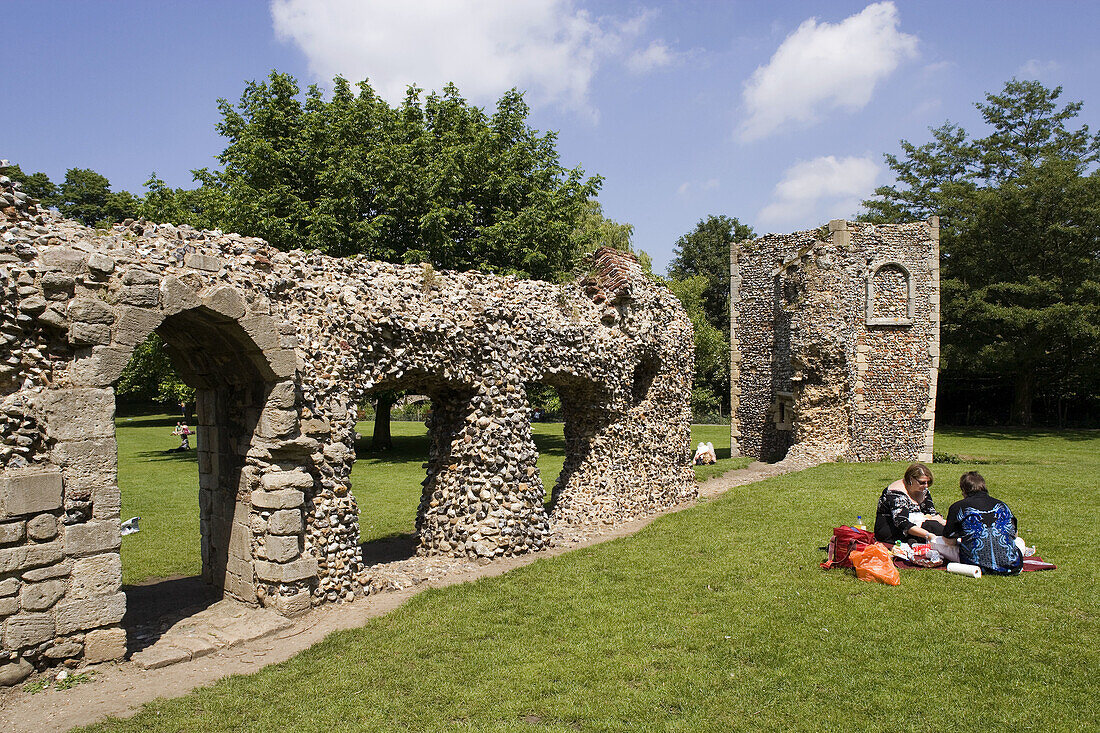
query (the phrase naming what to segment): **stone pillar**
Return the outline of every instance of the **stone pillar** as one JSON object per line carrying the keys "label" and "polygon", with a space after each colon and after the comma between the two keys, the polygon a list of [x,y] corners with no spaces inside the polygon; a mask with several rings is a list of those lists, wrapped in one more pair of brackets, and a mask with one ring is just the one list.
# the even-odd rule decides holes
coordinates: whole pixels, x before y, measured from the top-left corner
{"label": "stone pillar", "polygon": [[[304,551],[304,530],[303,513],[306,509],[306,493],[313,493],[316,482],[301,460],[256,462],[240,471],[239,484],[233,496],[246,497],[248,504],[238,503],[235,526],[244,525],[250,528],[244,535],[252,539],[247,552],[242,539],[230,556],[240,563],[250,562],[257,582],[255,593],[262,604],[289,616],[300,614],[310,609],[313,590],[318,580],[318,559]],[[285,381],[270,391],[256,424],[254,435],[267,446],[269,456],[294,445],[302,439],[298,414],[294,408],[293,384]]]}
{"label": "stone pillar", "polygon": [[510,381],[482,384],[472,398],[457,394],[435,397],[429,427],[432,443],[425,488],[417,521],[421,552],[473,557],[492,557],[516,554],[542,549],[548,541],[549,524],[543,503],[544,493],[536,468],[537,451],[531,438],[527,407],[522,387]]}
{"label": "stone pillar", "polygon": [[741,301],[741,275],[739,261],[739,244],[730,242],[730,363],[731,367],[730,386],[730,435],[731,457],[741,456],[740,442],[741,434],[737,415],[740,402],[741,387],[740,382],[740,370],[741,356],[738,326],[738,312]]}

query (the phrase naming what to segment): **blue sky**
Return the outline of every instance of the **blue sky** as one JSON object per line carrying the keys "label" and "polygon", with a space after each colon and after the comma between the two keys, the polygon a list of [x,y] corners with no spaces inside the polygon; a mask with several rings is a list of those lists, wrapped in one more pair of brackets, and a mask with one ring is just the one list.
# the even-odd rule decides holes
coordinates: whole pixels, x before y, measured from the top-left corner
{"label": "blue sky", "polygon": [[366,77],[394,103],[408,81],[433,90],[452,80],[471,101],[489,108],[507,87],[526,89],[535,128],[558,131],[563,163],[605,176],[600,200],[608,217],[635,225],[635,246],[652,254],[656,271],[664,272],[677,238],[708,214],[727,214],[754,226],[758,233],[804,229],[857,213],[859,201],[891,178],[881,154],[898,151],[898,139],[925,142],[928,128],[949,119],[976,133],[982,130],[973,102],[1014,76],[1065,87],[1063,99],[1085,101],[1081,119],[1095,129],[1100,118],[1100,45],[1095,43],[1100,3],[1049,0],[845,2],[621,2],[610,0],[291,0],[37,2],[6,2],[0,97],[0,156],[60,181],[69,167],[91,167],[109,178],[114,188],[139,192],[153,170],[173,186],[192,186],[190,169],[211,165],[225,144],[215,131],[218,98],[238,99],[246,81],[263,77],[273,68],[322,85],[338,72],[354,81]]}

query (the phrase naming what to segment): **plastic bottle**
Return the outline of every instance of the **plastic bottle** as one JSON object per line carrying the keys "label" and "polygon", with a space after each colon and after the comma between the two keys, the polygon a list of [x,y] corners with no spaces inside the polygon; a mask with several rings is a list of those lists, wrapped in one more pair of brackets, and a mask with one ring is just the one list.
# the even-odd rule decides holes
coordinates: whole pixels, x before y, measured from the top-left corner
{"label": "plastic bottle", "polygon": [[857,515],[857,523],[856,528],[860,530],[867,531],[867,527],[863,524],[861,515]]}

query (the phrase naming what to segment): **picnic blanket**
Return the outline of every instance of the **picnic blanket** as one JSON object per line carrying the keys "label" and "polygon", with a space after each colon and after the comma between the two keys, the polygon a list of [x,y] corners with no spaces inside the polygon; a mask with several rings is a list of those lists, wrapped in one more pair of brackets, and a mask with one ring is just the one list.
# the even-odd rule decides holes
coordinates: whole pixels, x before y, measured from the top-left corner
{"label": "picnic blanket", "polygon": [[[848,526],[834,528],[834,535],[828,546],[818,549],[827,551],[827,558],[820,566],[825,569],[836,567],[848,568],[853,567],[849,558],[850,553],[875,542],[874,535],[868,531]],[[1056,565],[1045,561],[1038,555],[1024,556],[1021,572],[1051,570],[1056,569]],[[892,558],[896,567],[904,569],[922,569],[928,567],[936,567],[946,570],[946,564],[931,566],[910,562],[896,556]]]}
{"label": "picnic blanket", "polygon": [[1023,562],[1022,572],[1033,571],[1051,570],[1056,569],[1057,565],[1045,561],[1037,555],[1033,555],[1029,557],[1024,557]]}
{"label": "picnic blanket", "polygon": [[[1021,572],[1049,570],[1053,570],[1057,568],[1055,564],[1044,561],[1040,556],[1036,555],[1024,558]],[[911,563],[901,558],[895,557],[893,559],[896,566],[902,569],[925,569],[927,566]],[[946,562],[942,565],[932,566],[941,569],[946,570]]]}

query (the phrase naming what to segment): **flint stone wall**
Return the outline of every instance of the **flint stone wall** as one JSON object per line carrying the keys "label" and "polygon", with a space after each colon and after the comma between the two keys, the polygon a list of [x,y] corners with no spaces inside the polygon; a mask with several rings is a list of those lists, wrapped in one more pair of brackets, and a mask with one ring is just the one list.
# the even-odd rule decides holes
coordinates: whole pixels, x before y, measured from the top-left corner
{"label": "flint stone wall", "polygon": [[[694,498],[689,432],[693,342],[690,322],[671,293],[645,276],[632,256],[604,249],[589,258],[576,282],[558,284],[275,250],[260,239],[141,221],[98,232],[40,209],[5,177],[0,179],[0,650],[16,666],[90,654],[99,660],[123,655],[125,595],[120,592],[120,511],[112,388],[136,347],[153,331],[164,339],[183,378],[197,389],[197,430],[203,575],[233,597],[291,614],[365,592],[358,509],[348,479],[355,456],[356,406],[373,390],[408,389],[431,397],[430,450],[417,525],[421,553],[488,558],[540,550],[549,540],[551,522],[614,523]],[[547,511],[525,391],[533,382],[555,386],[563,404],[567,457]]]}
{"label": "flint stone wall", "polygon": [[881,225],[833,221],[824,229],[785,235],[769,235],[731,247],[732,452],[775,459],[791,450],[819,460],[931,460],[939,350],[939,219],[934,217],[925,223]]}

